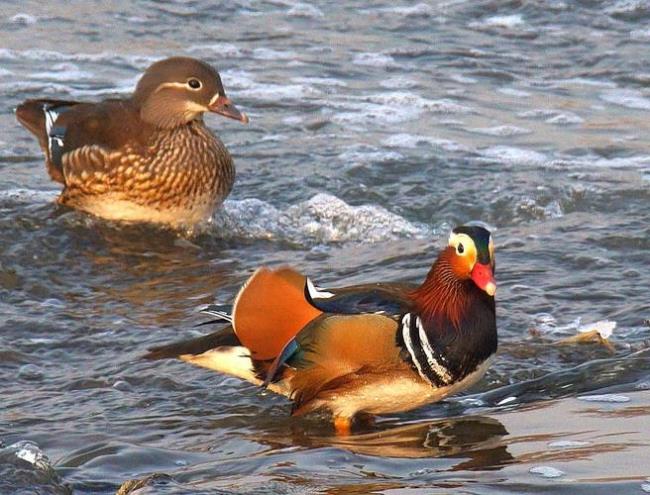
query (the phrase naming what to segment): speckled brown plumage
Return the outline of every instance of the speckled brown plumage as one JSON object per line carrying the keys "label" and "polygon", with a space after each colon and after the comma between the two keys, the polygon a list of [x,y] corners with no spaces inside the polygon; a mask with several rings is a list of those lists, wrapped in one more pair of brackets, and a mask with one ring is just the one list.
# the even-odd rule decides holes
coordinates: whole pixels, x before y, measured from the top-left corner
{"label": "speckled brown plumage", "polygon": [[65,185],[58,202],[111,220],[142,221],[178,226],[192,225],[208,218],[229,193],[234,183],[235,169],[231,156],[222,142],[203,123],[203,112],[210,111],[245,122],[247,118],[236,109],[226,97],[218,73],[201,61],[178,57],[159,62],[148,69],[139,84],[133,97],[123,100],[108,100],[97,104],[50,100],[28,100],[16,110],[20,122],[37,137],[45,153],[47,169],[52,179]]}

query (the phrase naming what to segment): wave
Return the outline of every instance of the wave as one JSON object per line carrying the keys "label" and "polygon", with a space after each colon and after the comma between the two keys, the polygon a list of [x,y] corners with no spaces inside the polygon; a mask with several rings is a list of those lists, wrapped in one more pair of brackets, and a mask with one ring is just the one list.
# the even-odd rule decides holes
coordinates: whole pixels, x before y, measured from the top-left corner
{"label": "wave", "polygon": [[227,200],[213,220],[213,227],[221,237],[231,238],[262,239],[289,242],[304,245],[324,244],[350,242],[377,242],[402,239],[423,238],[432,235],[432,229],[424,225],[414,223],[377,205],[367,205],[353,206],[332,194],[319,193],[309,199],[282,209],[255,198],[240,200]]}
{"label": "wave", "polygon": [[[286,242],[304,246],[353,242],[369,243],[403,239],[421,239],[433,236],[433,229],[423,224],[414,223],[377,205],[370,204],[354,206],[331,194],[319,193],[310,199],[282,208],[257,198],[236,200],[232,199],[226,200],[223,206],[200,232],[223,239],[271,240],[277,242]],[[17,188],[0,191],[0,207],[10,207],[49,203],[55,200],[58,192]],[[71,216],[68,221],[76,222],[79,217]],[[84,222],[88,220],[84,214]]]}

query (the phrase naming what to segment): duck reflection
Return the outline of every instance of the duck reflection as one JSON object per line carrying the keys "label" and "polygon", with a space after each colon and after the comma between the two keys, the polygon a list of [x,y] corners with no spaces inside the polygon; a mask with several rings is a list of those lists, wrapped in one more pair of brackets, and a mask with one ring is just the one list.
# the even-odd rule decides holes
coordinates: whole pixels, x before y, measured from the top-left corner
{"label": "duck reflection", "polygon": [[83,277],[91,279],[95,311],[100,313],[108,307],[113,315],[127,317],[140,323],[161,325],[176,324],[192,313],[194,307],[214,301],[215,294],[231,284],[235,288],[240,281],[237,277],[239,261],[228,257],[229,246],[206,235],[185,237],[176,232],[143,225],[124,225],[116,226],[98,221],[94,229],[95,233],[90,240],[80,238],[89,236],[86,228],[79,233],[80,245],[78,251],[81,256],[77,258],[78,269],[83,271]]}
{"label": "duck reflection", "polygon": [[296,425],[288,436],[270,434],[255,440],[280,448],[290,445],[312,448],[331,447],[339,448],[358,454],[386,458],[442,458],[460,460],[449,470],[499,470],[514,459],[507,449],[505,438],[509,433],[502,423],[493,417],[479,416],[468,416],[442,419],[387,428],[378,425],[379,430],[344,437],[336,436],[321,437],[308,434],[306,430]]}

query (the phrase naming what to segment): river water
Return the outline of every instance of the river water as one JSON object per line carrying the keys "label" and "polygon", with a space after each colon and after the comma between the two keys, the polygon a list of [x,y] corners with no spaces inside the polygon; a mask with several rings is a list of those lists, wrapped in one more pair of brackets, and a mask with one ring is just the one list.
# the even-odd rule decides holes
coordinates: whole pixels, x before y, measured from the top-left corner
{"label": "river water", "polygon": [[[114,494],[126,479],[145,479],[133,493],[299,493],[358,494],[649,493],[650,489],[650,337],[650,180],[650,3],[641,0],[388,2],[190,1],[28,2],[0,6],[0,494]],[[405,414],[384,418],[346,438],[335,438],[324,418],[291,419],[287,402],[237,380],[175,362],[147,362],[139,359],[147,347],[200,333],[198,308],[211,301],[228,302],[256,267],[290,262],[325,286],[389,280],[420,281],[454,225],[477,219],[493,227],[497,248],[499,355],[484,379],[468,393]],[[53,205],[59,187],[48,180],[36,141],[14,121],[13,108],[27,96],[90,100],[130,92],[143,69],[156,59],[178,53],[202,58],[219,68],[229,97],[252,118],[248,127],[210,115],[206,120],[232,151],[238,171],[236,188],[212,224],[192,235],[102,222]],[[614,328],[610,345],[557,343],[594,325]]]}

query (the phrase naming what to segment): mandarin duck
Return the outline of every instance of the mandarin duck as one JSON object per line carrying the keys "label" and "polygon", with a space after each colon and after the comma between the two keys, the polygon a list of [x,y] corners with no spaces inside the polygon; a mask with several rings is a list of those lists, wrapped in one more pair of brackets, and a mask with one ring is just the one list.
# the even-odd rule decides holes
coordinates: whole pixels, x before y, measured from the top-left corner
{"label": "mandarin duck", "polygon": [[235,376],[289,397],[293,402],[292,414],[299,415],[322,409],[331,411],[337,434],[348,434],[355,415],[374,415],[406,411],[437,401],[467,388],[482,377],[498,347],[495,311],[494,247],[490,232],[483,227],[471,225],[452,229],[447,247],[441,252],[421,285],[380,283],[325,290],[316,287],[310,279],[290,268],[259,268],[241,288],[229,313],[208,308],[207,313],[231,323],[218,331],[202,337],[153,348],[144,357],[148,359],[177,358],[193,364]]}
{"label": "mandarin duck", "polygon": [[231,156],[221,140],[204,125],[203,113],[212,112],[246,123],[249,119],[227,99],[218,71],[202,61],[186,57],[173,57],[153,63],[140,79],[132,96],[125,99],[110,99],[96,103],[43,99],[27,100],[16,108],[17,120],[37,138],[45,156],[47,169],[51,178],[64,186],[58,199],[59,203],[111,220],[165,224],[171,226],[189,226],[208,219],[229,193],[234,183],[235,170]]}

